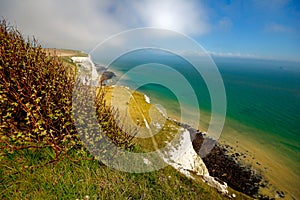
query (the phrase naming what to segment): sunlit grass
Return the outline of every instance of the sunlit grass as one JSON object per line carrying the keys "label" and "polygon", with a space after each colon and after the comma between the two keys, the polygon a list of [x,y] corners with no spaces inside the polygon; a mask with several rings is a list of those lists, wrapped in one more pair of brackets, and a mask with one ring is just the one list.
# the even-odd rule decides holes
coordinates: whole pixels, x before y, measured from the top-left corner
{"label": "sunlit grass", "polygon": [[91,158],[88,154],[84,155],[72,155],[74,160],[79,159],[79,161],[74,162],[67,158],[55,164],[43,165],[39,167],[30,169],[22,169],[23,163],[34,164],[41,164],[52,154],[47,150],[39,150],[37,151],[29,150],[6,154],[0,165],[1,182],[0,187],[1,199],[70,199],[83,198],[87,195],[92,199],[223,199],[225,198],[214,189],[201,182],[196,182],[183,176],[170,166],[157,171],[140,174],[129,173],[117,171],[99,163],[97,160],[86,160]]}

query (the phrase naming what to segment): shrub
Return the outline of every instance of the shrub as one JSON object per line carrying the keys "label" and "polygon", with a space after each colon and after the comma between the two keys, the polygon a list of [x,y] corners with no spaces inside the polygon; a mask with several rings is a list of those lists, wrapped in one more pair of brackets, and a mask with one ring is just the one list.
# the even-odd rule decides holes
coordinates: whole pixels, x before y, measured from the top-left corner
{"label": "shrub", "polygon": [[[4,152],[29,148],[52,148],[55,152],[55,159],[57,160],[71,149],[78,148],[82,148],[82,144],[77,134],[72,112],[72,92],[75,84],[76,70],[70,65],[64,65],[60,57],[47,55],[35,39],[31,40],[25,40],[19,31],[7,24],[5,20],[0,21],[0,119],[0,148],[5,150]],[[100,126],[107,130],[109,138],[117,145],[127,148],[132,146],[132,138],[118,127],[112,108],[108,108],[103,99],[105,95],[97,95],[96,100],[98,106],[97,111]],[[81,84],[82,90],[86,90]]]}

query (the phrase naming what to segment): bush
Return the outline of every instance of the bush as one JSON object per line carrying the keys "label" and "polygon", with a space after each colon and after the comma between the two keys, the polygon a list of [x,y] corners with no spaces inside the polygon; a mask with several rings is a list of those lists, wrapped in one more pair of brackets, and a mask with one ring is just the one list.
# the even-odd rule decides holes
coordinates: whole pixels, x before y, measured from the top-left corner
{"label": "bush", "polygon": [[[33,41],[25,40],[19,31],[7,24],[4,19],[0,23],[0,96],[0,148],[6,150],[1,153],[28,148],[52,148],[55,152],[55,159],[57,160],[71,149],[78,148],[82,148],[82,144],[77,134],[73,118],[72,109],[72,92],[75,84],[76,70],[70,65],[64,65],[60,57],[47,55],[34,38]],[[108,129],[109,137],[114,143],[125,148],[130,148],[132,137],[130,137],[117,126],[116,119],[112,109],[107,107],[103,99],[105,95],[97,95],[96,99],[98,108],[97,113],[101,128]]]}

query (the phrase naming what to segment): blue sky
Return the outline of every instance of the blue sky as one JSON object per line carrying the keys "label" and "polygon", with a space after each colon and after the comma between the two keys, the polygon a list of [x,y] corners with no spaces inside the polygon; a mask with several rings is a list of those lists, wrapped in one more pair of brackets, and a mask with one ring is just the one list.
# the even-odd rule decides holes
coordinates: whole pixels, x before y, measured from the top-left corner
{"label": "blue sky", "polygon": [[296,60],[300,60],[300,3],[296,1],[279,0],[267,1],[250,1],[207,1],[206,6],[210,8],[209,12],[211,23],[214,27],[210,34],[207,34],[201,37],[197,37],[198,41],[202,44],[209,50],[220,53],[229,53],[271,58],[278,58]]}
{"label": "blue sky", "polygon": [[206,0],[202,1],[192,0],[116,0],[89,0],[85,1],[75,0],[60,1],[56,0],[40,1],[28,0],[24,1],[12,0],[0,0],[0,15],[8,20],[13,25],[17,26],[25,35],[34,36],[46,47],[68,48],[89,51],[96,45],[110,36],[132,28],[155,27],[173,30],[183,33],[195,39],[208,51],[217,56],[246,57],[291,60],[300,61],[300,3],[292,0],[246,0],[234,1],[224,0],[216,1]]}

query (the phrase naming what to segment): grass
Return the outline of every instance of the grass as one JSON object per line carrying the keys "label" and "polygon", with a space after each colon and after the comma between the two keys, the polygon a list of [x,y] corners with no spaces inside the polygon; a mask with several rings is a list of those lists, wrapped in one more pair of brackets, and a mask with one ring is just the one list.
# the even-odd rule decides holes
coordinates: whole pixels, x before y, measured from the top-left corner
{"label": "grass", "polygon": [[71,199],[82,198],[89,194],[90,199],[225,199],[222,195],[218,193],[212,188],[203,183],[199,183],[185,177],[171,167],[167,167],[158,171],[147,173],[139,174],[120,172],[100,164],[95,160],[86,160],[91,157],[88,154],[79,156],[73,155],[74,159],[81,159],[76,163],[67,158],[55,164],[43,165],[37,168],[22,169],[23,164],[27,163],[31,166],[44,163],[44,159],[48,160],[51,153],[49,149],[42,150],[26,150],[7,154],[1,161],[0,168],[1,179],[0,177],[0,199]]}
{"label": "grass", "polygon": [[[150,103],[150,104],[145,101],[144,94],[134,91],[129,101],[129,112],[130,116],[136,124],[142,127],[146,127],[146,121],[150,128],[151,136],[153,137],[145,138],[136,138],[135,142],[141,145],[145,150],[152,151],[156,150],[156,148],[163,148],[166,144],[166,142],[170,142],[178,132],[179,127],[173,122],[169,120],[164,118],[157,108]],[[155,123],[159,123],[159,128],[155,127]],[[143,131],[149,131],[149,129],[147,129]]]}
{"label": "grass", "polygon": [[72,56],[79,57],[87,57],[88,55],[88,54],[81,51],[76,50],[64,49],[47,48],[44,48],[45,52],[46,52],[51,55],[57,55],[61,57],[68,57]]}
{"label": "grass", "polygon": [[71,57],[87,57],[88,55],[88,54],[78,50],[61,49],[49,48],[44,48],[44,51],[49,55],[56,55],[60,57],[62,59],[64,66],[68,66],[67,67],[71,66],[71,68],[75,70],[76,66],[76,64],[72,61]]}
{"label": "grass", "polygon": [[[128,98],[124,94],[129,92],[131,94],[127,104],[128,110],[128,114],[124,114],[127,118],[131,118],[131,120],[126,122],[128,124],[133,122],[135,126],[139,127],[139,132],[144,132],[142,134],[150,137],[143,138],[135,137],[135,143],[140,145],[144,151],[154,151],[158,148],[161,148],[165,146],[167,141],[168,142],[174,139],[179,130],[179,126],[172,121],[167,119],[161,114],[157,108],[150,103],[150,104],[145,101],[144,94],[136,91],[132,91],[123,87],[116,86],[115,88],[107,86],[109,87],[105,87],[106,96],[105,97],[109,105],[111,104],[112,96],[117,99],[124,98]],[[118,110],[126,110],[127,108],[122,108]],[[147,122],[149,129],[145,126]],[[156,126],[159,125],[159,127]]]}
{"label": "grass", "polygon": [[134,122],[136,122],[136,126],[137,125],[145,127],[146,125],[144,120],[142,119],[145,119],[149,125],[151,123],[151,119],[149,115],[149,112],[150,110],[153,106],[145,101],[144,96],[144,95],[140,93],[135,91],[136,92],[133,92],[131,97],[129,101],[129,109],[130,117],[134,119]]}

